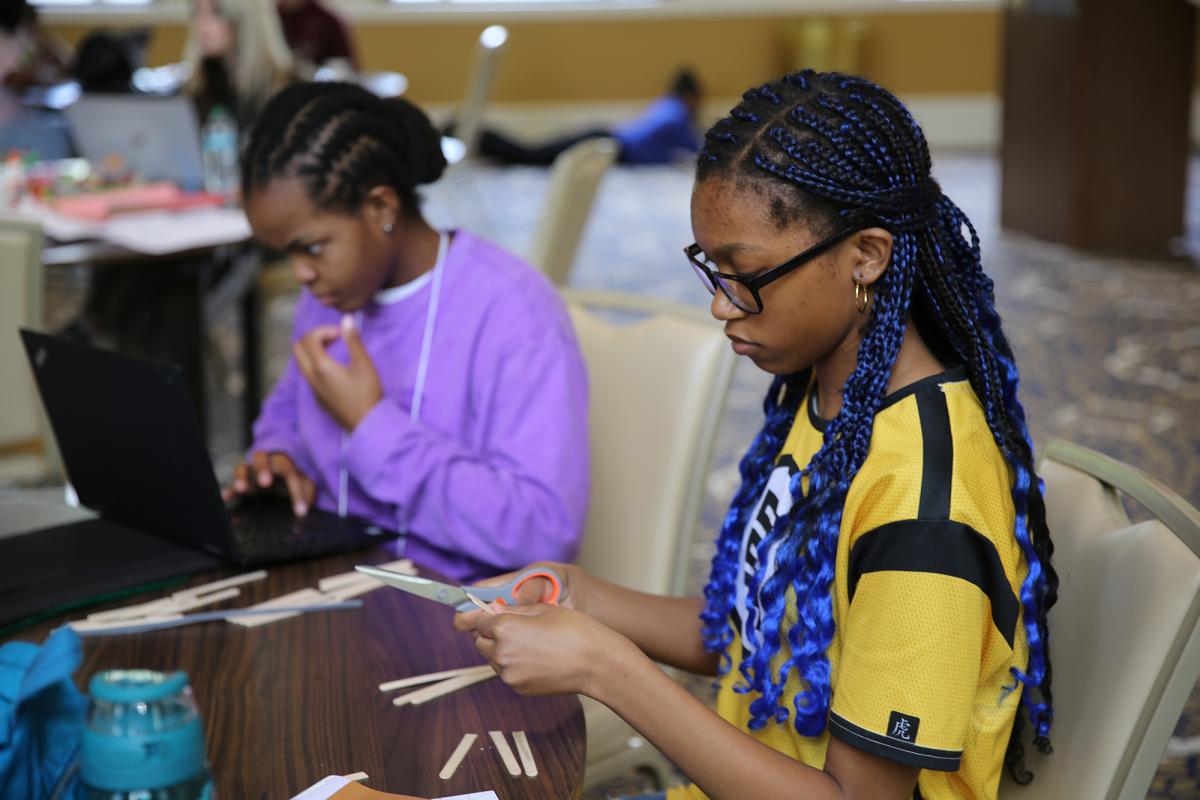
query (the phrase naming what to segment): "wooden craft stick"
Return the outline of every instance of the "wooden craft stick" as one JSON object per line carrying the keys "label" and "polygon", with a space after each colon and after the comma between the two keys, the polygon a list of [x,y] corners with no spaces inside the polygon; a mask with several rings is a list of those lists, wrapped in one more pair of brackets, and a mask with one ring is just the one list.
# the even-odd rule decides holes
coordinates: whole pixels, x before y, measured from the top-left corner
{"label": "wooden craft stick", "polygon": [[[356,571],[351,571],[333,575],[322,579],[318,583],[318,587],[321,591],[326,592],[347,584],[356,583],[365,578],[379,585],[379,582]],[[415,566],[410,559],[402,559],[378,565],[380,568],[404,574],[416,574]]]}
{"label": "wooden craft stick", "polygon": [[262,570],[249,572],[194,587],[190,587],[176,592],[172,596],[176,598],[183,596],[195,597],[204,595],[231,587],[238,586],[265,579],[268,571]]}
{"label": "wooden craft stick", "polygon": [[367,773],[359,771],[354,773],[342,776],[344,779],[356,782],[365,780],[370,777]]}
{"label": "wooden craft stick", "polygon": [[467,674],[446,680],[393,699],[393,704],[398,706],[411,704],[417,705],[486,680],[495,676],[494,672],[489,669],[489,673]]}
{"label": "wooden craft stick", "polygon": [[179,591],[168,597],[126,607],[88,614],[88,621],[102,622],[137,619],[152,616],[157,616],[200,607],[205,604],[227,599],[237,595],[237,590],[231,594],[222,591],[232,587],[263,579],[267,576],[266,570],[259,570]]}
{"label": "wooden craft stick", "polygon": [[443,767],[439,774],[439,778],[444,781],[448,780],[453,777],[459,766],[466,756],[478,737],[476,733],[466,733]]}
{"label": "wooden craft stick", "polygon": [[105,622],[135,619],[170,612],[176,608],[173,598],[167,597],[135,605],[89,614],[87,618],[89,622]]}
{"label": "wooden craft stick", "polygon": [[526,776],[532,778],[538,776],[538,772],[528,740],[525,731],[516,731],[512,734]]}
{"label": "wooden craft stick", "polygon": [[[81,622],[72,626],[80,636],[97,636],[139,633],[220,620],[235,621],[231,618],[246,616],[252,617],[260,615],[279,616],[268,609],[260,609],[248,608],[205,612],[96,623]],[[285,611],[290,612],[289,616],[304,613],[361,608],[361,600],[319,604],[310,604],[300,607],[290,607],[278,609],[281,613]],[[87,628],[89,624],[102,627]]]}
{"label": "wooden craft stick", "polygon": [[240,595],[241,589],[232,587],[207,594],[203,596],[187,596],[173,595],[172,599],[175,604],[175,609],[180,612],[188,611],[214,603],[234,598]]}
{"label": "wooden craft stick", "polygon": [[[305,606],[330,602],[329,597],[314,589],[307,588],[268,600],[250,607],[254,609],[284,608]],[[253,627],[285,619],[302,613],[294,611],[240,618],[230,618],[229,622],[247,627]]]}
{"label": "wooden craft stick", "polygon": [[172,613],[170,614],[160,614],[142,617],[98,620],[90,618],[83,620],[74,621],[69,623],[70,627],[78,633],[109,630],[122,628],[138,624],[151,624],[181,619],[184,615],[180,613]]}
{"label": "wooden craft stick", "polygon": [[435,682],[468,674],[482,674],[486,671],[491,673],[492,669],[488,664],[479,666],[458,668],[433,673],[418,675],[386,682],[379,685],[379,691],[384,692]]}
{"label": "wooden craft stick", "polygon": [[367,580],[353,583],[343,584],[325,592],[327,597],[344,600],[356,597],[383,588],[387,588],[388,585],[367,576]]}
{"label": "wooden craft stick", "polygon": [[491,730],[489,735],[510,774],[514,776],[521,776],[521,769],[503,733],[497,730]]}
{"label": "wooden craft stick", "polygon": [[469,600],[476,606],[481,609],[490,614],[495,614],[495,611],[486,603],[469,592],[464,591],[464,593]]}

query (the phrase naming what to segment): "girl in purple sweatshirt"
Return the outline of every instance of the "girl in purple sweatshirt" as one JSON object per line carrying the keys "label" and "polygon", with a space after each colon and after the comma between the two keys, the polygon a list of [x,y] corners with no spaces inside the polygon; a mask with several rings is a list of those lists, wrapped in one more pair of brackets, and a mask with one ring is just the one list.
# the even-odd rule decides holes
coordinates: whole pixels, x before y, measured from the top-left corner
{"label": "girl in purple sweatshirt", "polygon": [[404,534],[404,554],[455,579],[468,580],[540,559],[571,560],[576,553],[584,522],[588,492],[587,387],[584,364],[563,304],[546,279],[515,256],[465,231],[436,231],[421,216],[416,187],[438,179],[445,167],[439,136],[421,110],[401,99],[383,100],[356,86],[326,83],[293,86],[281,92],[264,108],[243,155],[245,209],[258,240],[286,254],[302,291],[295,314],[292,357],[257,419],[249,458],[236,472],[232,491],[247,492],[283,480],[298,515],[312,507],[361,517]]}

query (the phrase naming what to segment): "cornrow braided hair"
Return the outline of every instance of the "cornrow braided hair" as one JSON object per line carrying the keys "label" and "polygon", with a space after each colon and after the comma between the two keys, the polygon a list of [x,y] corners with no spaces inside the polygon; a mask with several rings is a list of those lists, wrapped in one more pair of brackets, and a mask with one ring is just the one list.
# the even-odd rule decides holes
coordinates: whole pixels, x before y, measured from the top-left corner
{"label": "cornrow braided hair", "polygon": [[[1051,564],[1053,549],[1046,523],[1041,481],[1035,475],[1032,444],[1017,394],[1019,374],[995,307],[993,285],[982,269],[978,234],[967,217],[940,189],[931,176],[931,158],[921,128],[901,102],[883,88],[857,76],[803,71],[746,92],[738,106],[709,130],[697,163],[697,184],[711,177],[736,180],[761,190],[779,226],[802,218],[819,233],[866,213],[894,235],[892,261],[875,286],[875,299],[854,370],[845,386],[841,411],[825,430],[822,448],[791,481],[792,511],[780,517],[759,546],[761,553],[777,548],[774,571],[768,575],[768,559],[761,559],[747,590],[762,605],[761,619],[748,607],[747,636],[755,636],[755,649],[741,664],[738,691],[757,694],[750,706],[752,730],[791,718],[800,735],[817,736],[825,730],[831,694],[828,648],[835,634],[831,590],[842,511],[850,484],[866,457],[873,426],[910,316],[942,362],[964,365],[995,441],[1011,469],[1016,537],[1029,569],[1019,593],[1030,658],[1024,671],[1014,668],[1010,692],[1022,686],[1024,710],[1032,723],[1036,747],[1049,754],[1053,703],[1046,613],[1057,600],[1058,578]],[[765,423],[740,464],[742,482],[723,524],[713,559],[702,618],[705,647],[722,655],[720,671],[727,674],[741,537],[805,395],[811,371],[775,379],[764,404]],[[1005,761],[1014,778],[1023,783],[1033,777],[1025,770],[1019,711]],[[788,676],[795,673],[802,683],[790,710],[781,701]],[[790,629],[782,631],[788,590],[793,591],[799,617]],[[787,656],[780,667],[778,657],[786,636]]]}
{"label": "cornrow braided hair", "polygon": [[275,95],[261,112],[242,156],[242,185],[247,196],[280,176],[303,179],[314,205],[323,210],[355,213],[368,193],[378,185],[394,188],[408,217],[419,215],[419,200],[415,187],[438,180],[446,165],[438,133],[420,108],[400,98],[384,100],[356,85],[331,82],[292,85]]}

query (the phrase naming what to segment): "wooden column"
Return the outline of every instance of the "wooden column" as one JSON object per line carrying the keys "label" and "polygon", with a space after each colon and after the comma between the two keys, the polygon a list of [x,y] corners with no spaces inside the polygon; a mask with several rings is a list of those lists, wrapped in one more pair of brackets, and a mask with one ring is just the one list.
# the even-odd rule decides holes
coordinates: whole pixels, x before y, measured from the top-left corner
{"label": "wooden column", "polygon": [[1086,249],[1132,251],[1164,251],[1172,239],[1183,234],[1190,106],[1194,79],[1196,7],[1184,0],[1027,0],[1010,3],[1005,19],[1001,222],[1004,227]]}

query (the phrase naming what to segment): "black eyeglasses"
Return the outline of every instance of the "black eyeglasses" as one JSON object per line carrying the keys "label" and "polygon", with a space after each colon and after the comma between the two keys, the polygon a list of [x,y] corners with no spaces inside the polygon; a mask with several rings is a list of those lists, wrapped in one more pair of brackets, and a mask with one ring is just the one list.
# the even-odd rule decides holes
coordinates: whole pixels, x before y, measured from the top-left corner
{"label": "black eyeglasses", "polygon": [[867,221],[860,218],[852,221],[849,225],[788,260],[752,278],[715,271],[700,259],[702,251],[698,244],[694,243],[684,248],[684,252],[697,276],[710,294],[715,295],[718,287],[734,306],[750,314],[761,314],[763,307],[760,291],[763,287],[781,278],[824,253],[851,235],[869,226]]}

